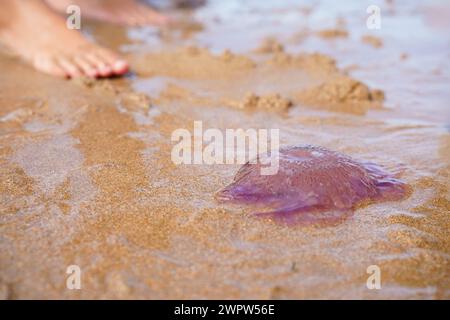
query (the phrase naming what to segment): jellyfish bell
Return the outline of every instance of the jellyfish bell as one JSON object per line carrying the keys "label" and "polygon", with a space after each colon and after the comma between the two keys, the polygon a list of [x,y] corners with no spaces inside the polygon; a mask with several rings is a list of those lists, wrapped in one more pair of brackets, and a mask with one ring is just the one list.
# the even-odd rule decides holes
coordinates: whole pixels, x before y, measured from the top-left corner
{"label": "jellyfish bell", "polygon": [[271,218],[275,220],[290,223],[314,224],[319,223],[332,223],[340,221],[351,215],[356,206],[374,201],[392,201],[402,199],[406,193],[406,185],[377,164],[357,161],[346,155],[321,147],[309,146],[293,146],[284,148],[279,151],[279,169],[275,175],[261,175],[260,171],[261,161],[246,164],[242,166],[234,178],[233,182],[217,193],[215,198],[220,202],[242,204],[270,208],[270,210],[256,213],[257,216]]}

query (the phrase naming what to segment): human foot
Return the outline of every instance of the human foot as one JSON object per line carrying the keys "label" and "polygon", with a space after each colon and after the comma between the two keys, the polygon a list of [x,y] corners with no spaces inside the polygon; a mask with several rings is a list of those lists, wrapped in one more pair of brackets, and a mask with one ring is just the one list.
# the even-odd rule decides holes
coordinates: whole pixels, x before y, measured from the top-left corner
{"label": "human foot", "polygon": [[128,63],[119,58],[112,52],[88,41],[78,31],[67,29],[65,20],[52,11],[47,5],[40,0],[19,1],[15,0],[3,0],[0,12],[0,41],[18,54],[38,70],[53,75],[71,78],[75,77],[86,76],[94,78],[99,77],[107,77],[125,74],[128,70]]}
{"label": "human foot", "polygon": [[147,5],[141,3],[137,0],[44,0],[53,8],[60,12],[65,13],[68,6],[72,5],[76,5],[80,7],[82,16],[89,18],[127,26],[161,25],[165,25],[169,22],[169,18],[157,12]]}

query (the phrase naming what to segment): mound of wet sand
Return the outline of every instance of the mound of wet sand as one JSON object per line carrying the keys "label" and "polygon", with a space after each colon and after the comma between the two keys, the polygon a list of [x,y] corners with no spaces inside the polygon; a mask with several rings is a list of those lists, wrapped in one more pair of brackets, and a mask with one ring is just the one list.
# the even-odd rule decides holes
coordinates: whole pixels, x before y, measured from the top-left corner
{"label": "mound of wet sand", "polygon": [[371,35],[366,35],[361,38],[362,42],[367,44],[375,48],[380,48],[383,46],[383,42],[381,38]]}
{"label": "mound of wet sand", "polygon": [[288,99],[282,97],[278,94],[273,94],[264,96],[260,96],[253,93],[248,93],[245,98],[241,101],[232,101],[228,104],[232,106],[239,109],[252,110],[261,110],[281,112],[286,111],[293,105],[292,101]]}
{"label": "mound of wet sand", "polygon": [[336,28],[334,29],[327,29],[321,30],[316,33],[319,37],[326,39],[343,38],[347,38],[348,36],[348,32],[345,30]]}
{"label": "mound of wet sand", "polygon": [[293,55],[283,52],[279,52],[272,56],[266,63],[271,66],[273,70],[279,69],[284,71],[287,68],[293,68],[303,70],[311,76],[327,76],[332,75],[339,72],[336,63],[334,59],[326,55],[318,53],[306,54]]}
{"label": "mound of wet sand", "polygon": [[332,77],[323,83],[319,85],[301,92],[299,92],[296,98],[303,103],[313,105],[323,106],[332,108],[336,108],[336,110],[351,108],[357,111],[358,107],[362,110],[366,109],[367,105],[378,106],[384,101],[384,93],[380,90],[371,90],[368,86],[361,82],[350,77],[342,75]]}
{"label": "mound of wet sand", "polygon": [[[285,111],[295,104],[300,103],[305,106],[316,107],[337,111],[357,113],[362,114],[372,107],[377,108],[383,103],[384,95],[380,90],[371,90],[363,83],[348,76],[336,66],[336,61],[328,56],[319,53],[292,55],[284,52],[283,48],[273,39],[264,44],[260,52],[269,53],[269,58],[257,62],[244,55],[234,54],[228,51],[218,55],[212,54],[209,50],[195,47],[183,48],[171,52],[157,53],[142,56],[135,60],[134,64],[140,75],[150,77],[170,77],[182,80],[191,80],[190,87],[186,88],[179,84],[168,87],[162,92],[159,102],[169,101],[173,102],[178,99],[203,101],[202,105],[225,103],[225,105],[240,109],[251,110]],[[254,91],[255,86],[264,90]]]}
{"label": "mound of wet sand", "polygon": [[249,58],[242,55],[238,55],[232,54],[229,50],[220,55],[213,55],[209,50],[193,46],[167,52],[163,52],[144,55],[133,60],[133,66],[139,75],[147,77],[154,76],[170,76],[176,78],[198,79],[225,78],[236,77],[238,74],[248,72],[255,68],[255,63]]}
{"label": "mound of wet sand", "polygon": [[284,46],[274,37],[269,37],[264,40],[259,47],[254,50],[255,53],[264,54],[270,54],[284,52]]}

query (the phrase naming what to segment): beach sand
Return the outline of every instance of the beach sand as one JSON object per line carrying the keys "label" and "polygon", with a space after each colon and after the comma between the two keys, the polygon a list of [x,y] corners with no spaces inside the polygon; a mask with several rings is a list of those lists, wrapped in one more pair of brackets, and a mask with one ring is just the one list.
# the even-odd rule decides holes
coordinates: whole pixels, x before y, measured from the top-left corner
{"label": "beach sand", "polygon": [[[450,299],[450,201],[449,184],[450,162],[450,93],[450,45],[446,25],[437,24],[434,15],[442,12],[439,2],[401,4],[386,2],[382,8],[382,29],[369,31],[366,26],[366,6],[356,0],[352,6],[336,7],[332,1],[310,2],[286,1],[212,1],[197,10],[175,10],[179,23],[172,29],[159,31],[154,28],[128,29],[89,23],[84,29],[99,42],[122,51],[132,64],[133,74],[123,79],[66,81],[39,74],[8,54],[0,55],[0,255],[0,299],[94,299],[103,298],[126,299]],[[172,131],[183,127],[192,132],[194,121],[202,121],[204,128],[280,129],[281,146],[311,144],[342,152],[357,159],[373,161],[391,170],[401,169],[401,179],[409,185],[410,195],[402,201],[374,203],[356,209],[354,215],[336,226],[286,226],[252,216],[250,207],[217,204],[213,194],[231,182],[240,165],[176,165],[171,161]],[[66,268],[72,264],[81,267],[81,290],[68,290]],[[369,265],[381,267],[381,290],[369,290],[366,285]]]}

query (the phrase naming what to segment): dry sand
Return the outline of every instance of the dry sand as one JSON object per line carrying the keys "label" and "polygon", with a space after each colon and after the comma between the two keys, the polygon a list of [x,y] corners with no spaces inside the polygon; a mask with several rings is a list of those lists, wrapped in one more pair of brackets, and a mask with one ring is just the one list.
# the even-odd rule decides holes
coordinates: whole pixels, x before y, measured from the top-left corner
{"label": "dry sand", "polygon": [[[11,299],[147,298],[151,299],[240,298],[270,299],[299,298],[413,298],[450,299],[450,209],[449,194],[450,152],[448,88],[450,78],[449,57],[442,54],[439,30],[429,28],[413,8],[398,8],[405,23],[417,24],[429,38],[428,47],[410,47],[409,60],[400,60],[410,35],[403,32],[376,34],[383,45],[376,49],[363,44],[365,9],[337,13],[346,20],[348,36],[330,40],[311,37],[296,44],[289,40],[307,26],[314,29],[314,22],[291,19],[293,26],[276,24],[287,13],[306,19],[329,8],[330,3],[305,11],[292,1],[275,1],[272,6],[259,8],[257,2],[249,1],[247,11],[221,5],[217,0],[197,12],[177,13],[187,22],[157,35],[108,27],[89,26],[98,41],[117,48],[124,45],[136,75],[132,77],[94,82],[86,80],[64,81],[39,74],[8,55],[0,56],[0,280],[0,298]],[[394,169],[402,168],[402,178],[411,188],[411,195],[403,201],[374,204],[358,208],[353,216],[335,227],[287,227],[250,216],[251,208],[219,205],[214,200],[214,193],[232,181],[239,165],[174,165],[170,159],[172,131],[182,127],[191,130],[195,120],[202,120],[205,128],[280,128],[282,145],[317,144]],[[82,290],[66,289],[66,267],[76,264],[82,269]],[[381,267],[382,290],[368,290],[366,268],[372,264]],[[266,28],[247,22],[262,21]]]}

